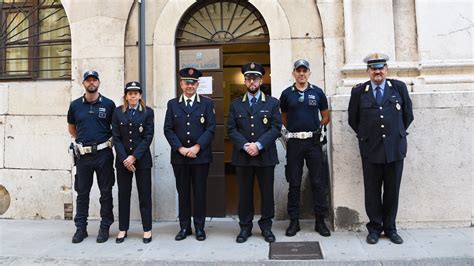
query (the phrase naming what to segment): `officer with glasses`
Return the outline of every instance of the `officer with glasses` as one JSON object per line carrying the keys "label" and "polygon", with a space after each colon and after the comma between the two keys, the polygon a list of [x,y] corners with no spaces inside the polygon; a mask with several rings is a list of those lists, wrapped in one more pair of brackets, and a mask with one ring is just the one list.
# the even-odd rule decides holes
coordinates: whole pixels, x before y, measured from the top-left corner
{"label": "officer with glasses", "polygon": [[370,80],[364,83],[356,85],[352,90],[348,110],[348,123],[357,135],[362,163],[364,182],[365,206],[369,221],[367,228],[369,233],[366,240],[369,244],[376,244],[382,232],[395,244],[402,244],[403,240],[397,232],[396,225],[396,219],[403,164],[407,151],[407,130],[413,119],[412,103],[406,85],[402,81],[385,78],[388,72],[387,63],[389,57],[382,53],[371,53],[362,60],[367,64],[367,70]]}
{"label": "officer with glasses", "polygon": [[233,144],[232,163],[235,167],[239,186],[239,204],[238,211],[240,231],[236,239],[237,244],[245,242],[252,234],[254,211],[253,192],[255,176],[258,180],[261,198],[261,217],[258,222],[263,237],[266,242],[275,242],[275,237],[271,230],[274,213],[274,165],[279,164],[275,141],[280,136],[281,126],[281,117],[278,100],[262,92],[260,88],[265,70],[263,66],[254,62],[250,62],[242,67],[241,71],[244,76],[244,82],[247,92],[242,96],[233,100],[230,105],[227,123],[228,136]]}

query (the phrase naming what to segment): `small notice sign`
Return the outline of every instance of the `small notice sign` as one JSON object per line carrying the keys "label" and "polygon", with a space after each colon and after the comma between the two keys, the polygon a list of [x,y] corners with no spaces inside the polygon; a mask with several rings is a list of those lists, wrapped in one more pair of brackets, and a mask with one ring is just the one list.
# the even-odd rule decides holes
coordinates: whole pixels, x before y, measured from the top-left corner
{"label": "small notice sign", "polygon": [[200,77],[199,80],[199,86],[197,90],[197,93],[200,94],[211,94],[213,93],[212,82],[212,77],[208,76],[206,77]]}

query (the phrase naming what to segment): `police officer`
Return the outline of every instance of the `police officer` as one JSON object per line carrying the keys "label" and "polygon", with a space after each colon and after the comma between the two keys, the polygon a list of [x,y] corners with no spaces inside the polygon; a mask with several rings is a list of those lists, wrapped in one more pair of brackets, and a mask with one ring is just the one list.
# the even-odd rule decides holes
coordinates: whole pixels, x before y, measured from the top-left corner
{"label": "police officer", "polygon": [[352,90],[348,110],[348,123],[357,134],[362,162],[364,180],[365,200],[366,211],[369,218],[367,228],[369,233],[366,240],[370,244],[376,244],[382,231],[394,244],[403,244],[403,239],[397,234],[396,223],[395,224],[398,205],[399,192],[403,166],[403,160],[406,156],[407,148],[406,131],[413,119],[412,105],[406,85],[400,81],[386,78],[388,56],[382,53],[371,53],[362,60],[367,64],[367,72],[371,80],[355,86]]}
{"label": "police officer", "polygon": [[68,128],[69,132],[75,140],[75,144],[80,153],[80,156],[76,164],[76,176],[74,186],[77,193],[76,204],[76,214],[74,218],[75,224],[77,229],[72,239],[72,243],[78,243],[88,236],[87,229],[87,222],[89,206],[89,196],[93,180],[93,174],[96,173],[97,177],[97,181],[100,191],[100,212],[101,218],[100,229],[97,238],[97,243],[102,243],[108,240],[109,234],[109,228],[114,220],[113,211],[112,188],[115,181],[113,165],[113,155],[111,141],[111,124],[112,116],[115,106],[113,101],[105,97],[98,92],[100,82],[98,73],[95,71],[86,71],[83,76],[83,84],[85,91],[83,96],[75,100],[70,104],[67,116]]}
{"label": "police officer", "polygon": [[275,140],[280,136],[281,126],[281,117],[278,100],[262,92],[260,88],[265,70],[263,66],[254,62],[243,65],[241,71],[244,76],[244,81],[247,91],[243,96],[233,100],[230,105],[227,123],[227,129],[228,135],[233,145],[232,163],[235,167],[240,189],[239,194],[239,206],[238,210],[240,231],[236,239],[236,243],[243,243],[252,235],[253,219],[254,214],[253,193],[254,177],[257,175],[261,198],[261,217],[258,223],[265,241],[274,243],[275,237],[271,230],[274,213],[274,166],[279,163],[276,149]]}
{"label": "police officer", "polygon": [[143,231],[144,231],[143,242],[148,244],[152,239],[152,210],[151,187],[151,177],[152,157],[149,147],[152,141],[154,133],[154,114],[153,109],[147,106],[142,98],[142,88],[140,83],[136,81],[132,81],[127,83],[124,90],[123,105],[116,108],[112,120],[112,125],[113,141],[117,158],[116,162],[119,205],[119,232],[116,239],[116,243],[122,243],[127,236],[127,230],[129,229],[130,211],[130,202],[133,174],[135,173]]}
{"label": "police officer", "polygon": [[204,230],[206,213],[206,187],[210,164],[212,161],[212,156],[211,143],[214,137],[215,129],[215,117],[214,108],[212,100],[196,93],[199,83],[199,77],[203,75],[200,71],[194,68],[184,68],[179,71],[181,88],[183,93],[179,97],[172,99],[168,102],[164,126],[164,133],[171,147],[171,162],[176,179],[176,185],[178,193],[180,230],[174,239],[180,241],[192,234],[191,223],[191,200],[190,196],[192,187],[193,199],[193,220],[196,233],[196,240],[201,241],[206,240],[206,234]]}
{"label": "police officer", "polygon": [[[290,220],[290,224],[286,231],[286,236],[294,236],[300,229],[299,221],[300,211],[300,194],[302,179],[304,160],[308,168],[308,179],[310,180],[313,194],[313,207],[315,215],[315,230],[321,235],[326,237],[330,236],[330,232],[325,223],[324,219],[328,212],[327,191],[327,180],[324,176],[319,174],[322,166],[323,157],[322,148],[320,141],[320,125],[327,125],[330,121],[327,99],[322,89],[308,82],[308,79],[311,73],[309,62],[303,58],[294,63],[293,75],[295,80],[294,84],[283,91],[280,98],[280,104],[283,123],[289,132],[286,137],[288,138],[286,159],[287,163],[285,171],[286,178],[289,183],[289,187],[287,209]],[[322,118],[320,122],[320,114]]]}

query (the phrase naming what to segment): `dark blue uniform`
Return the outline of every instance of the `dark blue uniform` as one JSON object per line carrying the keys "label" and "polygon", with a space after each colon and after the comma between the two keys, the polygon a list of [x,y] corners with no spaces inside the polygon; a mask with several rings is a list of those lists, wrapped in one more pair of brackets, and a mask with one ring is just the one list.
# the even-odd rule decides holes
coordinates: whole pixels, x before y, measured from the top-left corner
{"label": "dark blue uniform", "polygon": [[[211,143],[214,137],[215,129],[215,121],[214,106],[211,99],[196,94],[194,102],[191,107],[186,107],[183,95],[168,102],[164,126],[164,133],[171,147],[171,161],[176,179],[176,184],[179,200],[179,215],[180,225],[182,229],[190,229],[191,221],[191,201],[190,196],[192,183],[193,188],[194,202],[194,210],[193,215],[195,228],[204,229],[206,210],[206,186],[210,163],[212,162],[212,156]],[[178,150],[181,147],[189,148],[196,144],[200,144],[200,150],[196,158],[191,158],[181,155]]]}
{"label": "dark blue uniform", "polygon": [[[261,218],[259,221],[259,225],[262,231],[271,229],[274,212],[274,195],[273,191],[274,177],[274,166],[279,163],[277,153],[275,141],[280,135],[281,127],[281,117],[278,100],[261,92],[260,98],[258,100],[255,107],[251,108],[246,94],[242,97],[233,100],[230,105],[227,123],[227,133],[233,144],[232,164],[236,166],[236,171],[239,182],[240,191],[239,210],[239,223],[241,228],[250,231],[252,228],[252,222],[254,214],[253,199],[253,192],[254,176],[257,175],[262,200],[261,213]],[[244,149],[244,143],[259,142],[263,147],[257,156],[251,157]]]}
{"label": "dark blue uniform", "polygon": [[[399,191],[403,167],[403,163],[407,150],[406,130],[414,119],[411,102],[406,85],[400,81],[387,78],[385,85],[382,104],[378,105],[373,95],[373,89],[370,81],[357,85],[352,89],[348,112],[348,123],[357,134],[362,161],[364,177],[365,199],[366,210],[370,221],[367,225],[369,233],[380,234],[383,230],[387,236],[396,232],[396,226],[395,222],[398,206]],[[382,196],[382,183],[383,185],[383,200]]]}
{"label": "dark blue uniform", "polygon": [[[93,173],[96,172],[97,176],[97,181],[100,191],[100,202],[101,228],[108,229],[114,220],[112,209],[113,209],[112,190],[115,180],[113,166],[113,153],[111,148],[105,148],[105,149],[92,153],[81,155],[76,165],[76,176],[74,188],[78,194],[76,201],[76,214],[74,220],[77,228],[86,229],[87,223],[89,204],[89,196],[93,181]],[[98,100],[92,103],[88,102],[84,96],[73,101],[70,105],[67,116],[67,122],[76,126],[77,134],[76,142],[81,143],[85,146],[91,146],[103,143],[112,137],[111,128],[111,121],[115,106],[114,102],[100,94]]]}
{"label": "dark blue uniform", "polygon": [[[286,178],[289,183],[289,187],[287,211],[291,220],[298,220],[300,213],[300,194],[304,162],[306,159],[306,164],[308,168],[308,177],[311,182],[313,195],[313,203],[314,213],[319,217],[326,215],[328,210],[328,206],[326,194],[327,188],[327,180],[319,172],[322,166],[323,155],[319,135],[315,134],[313,138],[304,139],[290,138],[287,143],[287,153],[286,155],[287,163],[285,171]],[[308,83],[308,87],[302,92],[298,91],[294,85],[287,88],[282,92],[280,99],[280,105],[282,113],[287,113],[287,128],[289,132],[316,132],[320,127],[320,122],[319,117],[320,111],[328,109],[327,99],[322,89],[314,85]]]}
{"label": "dark blue uniform", "polygon": [[152,156],[149,148],[152,142],[154,131],[154,114],[153,109],[149,107],[143,108],[139,104],[137,110],[133,111],[126,108],[124,112],[122,105],[116,108],[113,116],[112,123],[113,141],[117,157],[116,164],[119,193],[119,231],[126,231],[129,229],[130,211],[130,198],[131,194],[133,173],[126,169],[122,162],[130,155],[133,155],[136,159],[134,166],[136,167],[135,176],[137,185],[143,229],[146,232],[152,230],[152,211],[151,188],[151,178]]}

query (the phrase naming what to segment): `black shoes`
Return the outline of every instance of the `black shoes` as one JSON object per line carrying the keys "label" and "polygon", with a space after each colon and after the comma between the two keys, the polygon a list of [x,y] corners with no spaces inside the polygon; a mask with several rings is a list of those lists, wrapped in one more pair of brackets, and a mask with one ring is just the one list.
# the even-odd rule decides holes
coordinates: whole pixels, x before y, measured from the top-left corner
{"label": "black shoes", "polygon": [[372,244],[376,244],[378,242],[380,235],[376,233],[369,233],[366,239],[367,243]]}
{"label": "black shoes", "polygon": [[188,229],[181,229],[175,237],[175,240],[178,241],[185,239],[187,236],[192,234],[192,229],[190,228]]}
{"label": "black shoes", "polygon": [[274,240],[276,240],[274,235],[270,229],[266,229],[268,230],[263,230],[262,232],[262,236],[263,236],[266,242],[271,243],[276,241]]}
{"label": "black shoes", "polygon": [[317,216],[315,222],[315,231],[317,231],[321,236],[328,237],[331,235],[330,231],[326,225],[324,218],[325,217],[319,216]]}
{"label": "black shoes", "polygon": [[300,227],[299,220],[290,220],[290,223],[287,229],[286,230],[285,235],[291,237],[291,236],[295,236],[298,231],[300,231]]}
{"label": "black shoes", "polygon": [[121,238],[117,237],[115,241],[116,243],[120,243],[124,242],[125,238],[127,238],[127,232],[124,233],[126,234],[122,237]]}
{"label": "black shoes", "polygon": [[109,228],[100,228],[98,234],[96,241],[98,243],[103,243],[107,241],[109,237]]}
{"label": "black shoes", "polygon": [[152,240],[152,236],[148,237],[150,238],[143,238],[143,243],[147,244],[151,242]]}
{"label": "black shoes", "polygon": [[204,230],[205,229],[197,228],[196,229],[196,239],[199,241],[204,241],[206,238],[206,234]]}
{"label": "black shoes", "polygon": [[402,244],[403,242],[403,238],[402,240],[401,236],[396,233],[393,233],[387,236],[390,240],[392,243],[397,244]]}
{"label": "black shoes", "polygon": [[83,241],[87,236],[88,238],[88,234],[86,229],[77,228],[77,229],[72,239],[72,243],[79,243]]}
{"label": "black shoes", "polygon": [[236,239],[236,242],[239,243],[243,243],[247,241],[248,237],[250,237],[252,234],[250,230],[242,229],[238,235]]}

